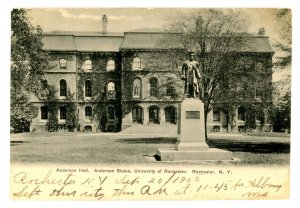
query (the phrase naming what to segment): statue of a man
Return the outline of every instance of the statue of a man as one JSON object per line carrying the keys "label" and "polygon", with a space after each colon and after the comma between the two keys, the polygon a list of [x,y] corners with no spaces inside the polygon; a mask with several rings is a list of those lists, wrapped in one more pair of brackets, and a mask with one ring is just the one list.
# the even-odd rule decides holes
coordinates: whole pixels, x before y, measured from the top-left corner
{"label": "statue of a man", "polygon": [[189,59],[183,63],[181,79],[185,81],[185,85],[184,92],[185,96],[191,98],[199,98],[201,90],[200,88],[201,84],[201,78],[202,78],[200,66],[198,62],[194,60],[195,53],[193,52],[189,52]]}

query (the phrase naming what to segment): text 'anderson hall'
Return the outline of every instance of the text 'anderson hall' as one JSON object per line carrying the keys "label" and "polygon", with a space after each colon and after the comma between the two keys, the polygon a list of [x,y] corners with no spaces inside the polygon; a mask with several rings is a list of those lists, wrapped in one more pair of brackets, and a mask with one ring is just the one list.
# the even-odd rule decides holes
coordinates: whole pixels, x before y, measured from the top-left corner
{"label": "text 'anderson hall'", "polygon": [[[101,32],[80,32],[58,31],[44,33],[43,42],[43,49],[49,52],[49,67],[42,82],[43,88],[39,96],[31,95],[31,101],[39,110],[38,116],[31,122],[31,131],[47,131],[46,125],[49,119],[56,119],[60,131],[70,130],[68,126],[70,122],[76,122],[76,126],[73,130],[89,132],[116,132],[128,129],[139,132],[139,129],[149,130],[153,127],[176,132],[179,112],[179,105],[182,99],[183,89],[183,82],[180,78],[181,67],[187,53],[182,50],[182,58],[174,60],[171,47],[167,49],[160,42],[165,33],[158,29],[141,29],[120,33],[106,32],[106,16],[103,16],[103,28]],[[236,60],[246,73],[237,77],[231,86],[239,90],[239,79],[245,79],[247,73],[257,73],[255,82],[253,82],[253,100],[268,99],[271,103],[272,73],[272,57],[274,53],[269,42],[269,38],[265,35],[264,30],[260,29],[258,34],[251,37],[250,46],[239,49],[241,56]],[[247,122],[247,106],[238,104],[234,106],[235,112],[231,119],[226,110],[218,107],[213,108],[207,116],[207,132],[230,131],[243,131]],[[258,131],[268,131],[272,129],[270,122],[269,114],[267,109],[262,109],[261,113],[253,115],[254,129]],[[51,85],[54,93],[52,100],[42,98],[45,92],[49,93]],[[174,44],[172,48],[176,48],[178,44]],[[264,85],[257,88],[257,84]]]}

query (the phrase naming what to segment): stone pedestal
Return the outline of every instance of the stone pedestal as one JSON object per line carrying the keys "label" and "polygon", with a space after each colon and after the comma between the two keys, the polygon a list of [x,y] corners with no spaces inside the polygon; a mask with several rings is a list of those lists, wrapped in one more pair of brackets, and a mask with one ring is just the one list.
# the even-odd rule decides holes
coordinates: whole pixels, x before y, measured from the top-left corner
{"label": "stone pedestal", "polygon": [[204,108],[204,104],[200,100],[192,98],[187,98],[182,101],[179,108],[178,131],[179,135],[174,149],[157,149],[157,154],[162,161],[193,160],[232,160],[232,152],[227,151],[214,148],[209,148],[206,142],[205,137],[205,125]]}

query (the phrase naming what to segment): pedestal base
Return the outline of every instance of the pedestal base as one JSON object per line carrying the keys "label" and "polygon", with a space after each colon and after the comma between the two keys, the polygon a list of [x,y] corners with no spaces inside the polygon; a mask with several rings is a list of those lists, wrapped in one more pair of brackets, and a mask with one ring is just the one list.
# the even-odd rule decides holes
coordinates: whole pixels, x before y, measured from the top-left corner
{"label": "pedestal base", "polygon": [[156,153],[160,158],[161,161],[186,161],[191,160],[195,161],[200,160],[198,161],[205,160],[207,161],[212,160],[216,161],[227,160],[232,160],[233,156],[232,152],[219,149],[215,148],[209,148],[205,149],[196,151],[190,150],[192,151],[178,151],[174,149],[157,149],[157,153]]}

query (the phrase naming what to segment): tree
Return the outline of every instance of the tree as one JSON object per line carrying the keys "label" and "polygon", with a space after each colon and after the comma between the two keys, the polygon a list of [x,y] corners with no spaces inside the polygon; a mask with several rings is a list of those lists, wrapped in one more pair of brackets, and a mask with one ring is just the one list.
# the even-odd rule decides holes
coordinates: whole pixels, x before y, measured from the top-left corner
{"label": "tree", "polygon": [[277,108],[275,110],[275,116],[273,128],[275,132],[285,132],[290,133],[291,115],[291,93],[292,92],[288,91],[286,93],[281,99],[279,103]]}
{"label": "tree", "polygon": [[[257,78],[257,74],[255,70],[255,64],[251,58],[240,49],[246,48],[251,42],[251,35],[246,32],[247,24],[240,14],[231,10],[222,10],[204,9],[195,12],[189,16],[176,19],[168,28],[169,37],[163,41],[167,44],[174,44],[174,42],[180,42],[183,48],[186,52],[191,50],[195,52],[198,60],[202,67],[202,90],[204,91],[202,99],[205,105],[205,121],[207,121],[207,114],[215,107],[220,108],[228,114],[229,123],[233,123],[233,115],[237,106],[242,105],[247,105],[248,109],[252,109],[252,115],[270,104],[270,96],[266,96],[265,99],[255,100],[256,92],[265,89],[271,85],[271,79],[266,79],[265,82],[260,82]],[[249,73],[244,72],[249,71]]]}
{"label": "tree", "polygon": [[22,9],[13,9],[11,13],[11,124],[12,132],[20,132],[29,130],[29,126],[31,119],[37,115],[37,109],[30,103],[28,98],[30,93],[38,93],[41,88],[40,80],[41,80],[45,70],[48,66],[47,57],[47,53],[42,50],[42,29],[38,26],[36,27],[32,26],[28,19],[26,10]]}
{"label": "tree", "polygon": [[274,109],[275,113],[274,118],[274,125],[273,127],[274,131],[282,131],[286,130],[290,133],[290,125],[291,91],[291,70],[292,48],[291,46],[292,42],[292,25],[291,21],[292,17],[291,10],[283,8],[274,10],[271,14],[274,20],[278,29],[279,33],[279,37],[273,45],[276,51],[275,55],[274,66],[274,71],[280,75],[280,79],[274,83]]}

